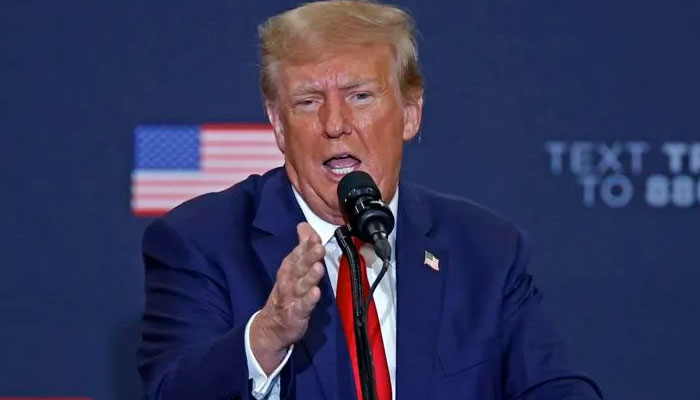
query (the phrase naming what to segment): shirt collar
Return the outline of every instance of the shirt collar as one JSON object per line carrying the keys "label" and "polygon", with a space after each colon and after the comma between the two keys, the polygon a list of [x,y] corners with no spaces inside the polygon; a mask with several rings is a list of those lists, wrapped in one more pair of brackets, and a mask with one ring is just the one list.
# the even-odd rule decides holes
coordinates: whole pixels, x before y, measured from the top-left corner
{"label": "shirt collar", "polygon": [[[319,236],[324,246],[332,239],[334,238],[334,232],[339,227],[324,220],[312,211],[311,209],[302,197],[292,185],[292,188],[295,198],[301,209],[307,221]],[[398,216],[397,212],[398,208],[398,187],[394,196],[388,205],[395,218],[395,221],[398,222]],[[396,235],[396,227],[397,223],[395,223],[395,227],[390,234],[388,239],[391,246],[394,247]]]}

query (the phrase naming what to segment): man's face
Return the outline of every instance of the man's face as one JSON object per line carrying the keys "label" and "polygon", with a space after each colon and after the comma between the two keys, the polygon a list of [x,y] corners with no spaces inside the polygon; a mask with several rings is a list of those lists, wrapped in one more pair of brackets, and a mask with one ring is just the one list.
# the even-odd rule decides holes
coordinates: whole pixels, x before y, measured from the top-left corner
{"label": "man's face", "polygon": [[376,45],[341,50],[324,54],[320,60],[296,64],[285,62],[279,64],[277,80],[278,99],[267,104],[267,112],[274,129],[279,148],[285,154],[286,170],[292,184],[316,214],[328,222],[340,225],[343,221],[336,194],[337,184],[344,175],[355,170],[365,171],[373,177],[387,202],[394,196],[398,182],[403,142],[414,137],[419,128],[422,109],[422,96],[415,96],[416,100],[408,101],[402,97],[393,52],[389,46]]}

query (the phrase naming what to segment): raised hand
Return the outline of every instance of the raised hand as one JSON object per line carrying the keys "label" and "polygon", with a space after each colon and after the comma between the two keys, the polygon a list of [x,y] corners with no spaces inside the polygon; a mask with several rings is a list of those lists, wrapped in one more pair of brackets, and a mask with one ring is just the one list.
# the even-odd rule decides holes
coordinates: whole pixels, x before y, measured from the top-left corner
{"label": "raised hand", "polygon": [[324,267],[321,262],[326,252],[319,237],[307,222],[302,222],[297,227],[299,243],[283,260],[277,273],[275,283],[265,305],[252,322],[250,328],[250,343],[254,356],[264,371],[269,374],[278,366],[285,356],[287,348],[301,339],[307,330],[311,313],[319,301],[321,294],[318,284],[324,273]]}

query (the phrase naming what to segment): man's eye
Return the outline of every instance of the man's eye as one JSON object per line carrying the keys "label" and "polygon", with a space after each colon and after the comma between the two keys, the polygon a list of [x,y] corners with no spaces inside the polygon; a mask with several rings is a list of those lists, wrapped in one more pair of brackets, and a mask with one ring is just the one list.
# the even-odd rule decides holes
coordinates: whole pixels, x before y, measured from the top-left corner
{"label": "man's eye", "polygon": [[350,97],[350,101],[358,105],[365,105],[371,103],[373,99],[373,95],[369,92],[355,92],[357,93],[353,93]]}
{"label": "man's eye", "polygon": [[301,100],[296,103],[297,105],[304,106],[309,106],[313,104],[314,102],[315,101],[308,99],[304,99],[306,100]]}
{"label": "man's eye", "polygon": [[369,98],[370,96],[370,94],[365,92],[358,92],[360,93],[356,93],[354,96],[356,100],[365,100]]}

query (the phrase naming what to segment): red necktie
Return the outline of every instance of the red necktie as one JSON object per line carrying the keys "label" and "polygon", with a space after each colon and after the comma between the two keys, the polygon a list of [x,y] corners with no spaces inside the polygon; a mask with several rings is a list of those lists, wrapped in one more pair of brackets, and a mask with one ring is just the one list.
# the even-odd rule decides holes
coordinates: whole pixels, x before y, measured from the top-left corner
{"label": "red necktie", "polygon": [[[346,256],[341,256],[337,286],[336,300],[345,334],[353,369],[358,400],[362,400],[362,395],[355,340],[351,284],[349,263]],[[388,367],[376,307],[372,299],[369,306],[368,325],[368,333],[372,354],[375,372],[375,381],[378,400],[392,400],[392,391]],[[368,295],[370,289],[366,271],[367,267],[365,259],[359,252],[363,244],[357,239],[353,239],[358,252],[364,296]]]}

